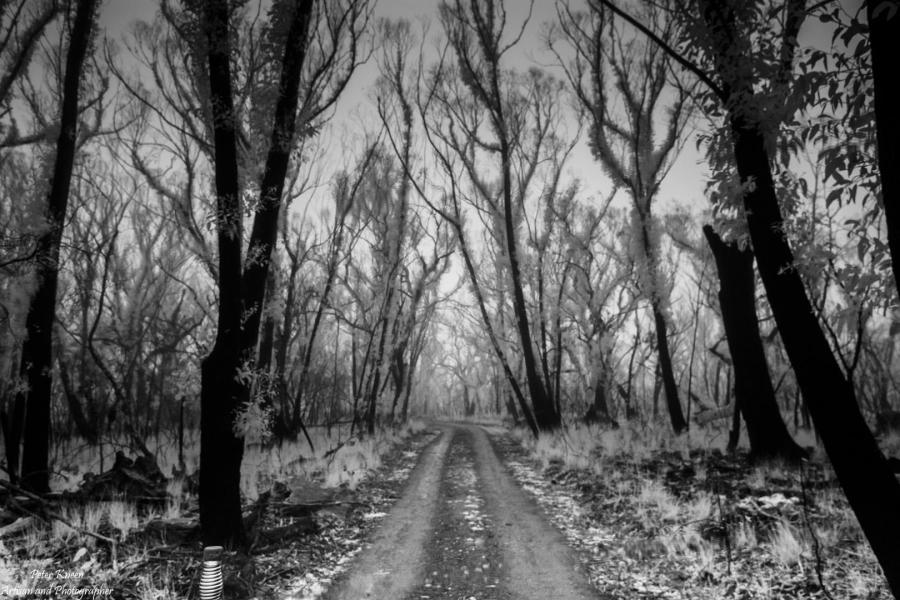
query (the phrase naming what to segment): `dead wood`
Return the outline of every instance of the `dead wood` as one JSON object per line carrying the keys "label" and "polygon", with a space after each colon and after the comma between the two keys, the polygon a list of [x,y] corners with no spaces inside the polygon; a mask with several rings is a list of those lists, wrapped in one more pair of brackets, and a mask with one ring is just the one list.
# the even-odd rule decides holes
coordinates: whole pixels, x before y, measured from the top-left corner
{"label": "dead wood", "polygon": [[124,497],[134,500],[141,499],[148,501],[163,501],[166,497],[166,477],[162,474],[153,455],[143,453],[133,460],[125,456],[123,452],[118,451],[113,466],[107,471],[99,475],[87,473],[78,491],[78,495],[91,500],[109,500]]}
{"label": "dead wood", "polygon": [[181,546],[192,542],[198,540],[200,535],[199,522],[195,519],[178,517],[173,519],[156,519],[148,522],[144,528],[144,532],[158,538],[168,546]]}

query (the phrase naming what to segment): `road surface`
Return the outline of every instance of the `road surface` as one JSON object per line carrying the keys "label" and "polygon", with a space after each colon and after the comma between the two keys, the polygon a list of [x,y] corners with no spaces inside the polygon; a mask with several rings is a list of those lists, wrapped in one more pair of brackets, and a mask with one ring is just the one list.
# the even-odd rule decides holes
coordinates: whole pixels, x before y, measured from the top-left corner
{"label": "road surface", "polygon": [[528,495],[519,487],[498,458],[485,431],[474,425],[440,424],[441,435],[424,450],[404,492],[374,536],[325,596],[329,600],[395,600],[448,599],[458,600],[582,600],[602,598],[587,582],[576,556]]}

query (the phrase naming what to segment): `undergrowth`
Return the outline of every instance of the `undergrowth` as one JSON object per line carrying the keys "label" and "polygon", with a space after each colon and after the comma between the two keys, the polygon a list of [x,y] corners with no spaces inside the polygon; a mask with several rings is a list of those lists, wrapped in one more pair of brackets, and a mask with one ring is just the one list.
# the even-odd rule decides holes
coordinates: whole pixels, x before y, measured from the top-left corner
{"label": "undergrowth", "polygon": [[[713,598],[890,598],[876,560],[821,449],[810,435],[796,436],[811,452],[811,459],[802,466],[779,463],[750,464],[744,446],[733,456],[724,451],[727,433],[710,429],[693,430],[689,435],[675,436],[661,428],[647,429],[625,426],[616,430],[580,425],[535,438],[524,428],[511,434],[542,474],[535,481],[524,464],[513,463],[513,469],[520,482],[533,491],[562,530],[570,527],[575,545],[581,543],[598,566],[595,572],[598,586],[622,598],[651,593],[654,597]],[[562,515],[566,503],[546,504],[555,493],[570,494],[579,508]],[[900,440],[896,434],[881,441],[888,454],[896,455]]]}
{"label": "undergrowth", "polygon": [[[138,598],[158,599],[179,597],[175,590],[184,591],[186,563],[183,558],[159,563],[159,551],[183,553],[193,565],[199,558],[195,542],[181,550],[147,533],[156,521],[182,521],[189,527],[198,524],[198,501],[196,493],[196,471],[199,466],[199,436],[189,435],[192,445],[184,450],[184,460],[188,474],[168,477],[165,500],[151,502],[123,497],[105,501],[80,501],[73,493],[86,473],[98,473],[101,462],[108,468],[112,466],[112,456],[100,457],[100,449],[73,442],[55,458],[53,485],[56,491],[71,493],[54,510],[61,519],[28,519],[26,527],[0,541],[0,590],[36,584],[32,573],[63,568],[79,573],[83,582],[129,580]],[[298,480],[309,486],[352,490],[382,464],[383,455],[426,427],[420,421],[411,421],[400,428],[384,429],[361,439],[349,435],[349,428],[309,428],[315,452],[305,438],[268,447],[259,440],[247,440],[241,473],[242,504],[249,506],[278,482],[289,486]],[[164,439],[146,441],[148,449],[159,449],[158,464],[164,474],[171,474],[179,462],[177,447]],[[107,444],[105,452],[111,455],[114,448],[125,448],[125,441],[120,444]]]}

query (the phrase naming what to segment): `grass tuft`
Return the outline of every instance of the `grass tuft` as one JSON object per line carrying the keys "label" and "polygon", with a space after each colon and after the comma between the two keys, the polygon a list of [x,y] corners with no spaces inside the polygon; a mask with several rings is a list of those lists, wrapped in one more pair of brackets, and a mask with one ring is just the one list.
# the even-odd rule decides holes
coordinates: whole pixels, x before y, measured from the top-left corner
{"label": "grass tuft", "polygon": [[805,550],[801,540],[797,535],[794,529],[787,521],[780,519],[776,524],[771,534],[769,542],[770,551],[777,562],[785,566],[790,566],[799,563]]}

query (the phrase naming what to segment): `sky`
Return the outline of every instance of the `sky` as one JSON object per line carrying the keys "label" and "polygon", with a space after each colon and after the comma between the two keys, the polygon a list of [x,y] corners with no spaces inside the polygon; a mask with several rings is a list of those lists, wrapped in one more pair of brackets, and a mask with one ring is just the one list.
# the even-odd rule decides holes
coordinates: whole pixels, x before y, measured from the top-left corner
{"label": "sky", "polygon": [[[334,157],[355,150],[346,140],[363,140],[356,134],[362,124],[373,123],[371,88],[377,74],[375,61],[371,60],[357,71],[338,103],[331,126],[334,139],[329,141],[329,154]],[[704,191],[706,176],[704,161],[694,142],[690,139],[684,146],[664,182],[657,200],[658,212],[666,212],[677,206],[687,207],[691,213],[697,214],[707,207]],[[546,24],[556,19],[556,2],[552,0],[534,0],[531,17],[520,43],[507,57],[506,67],[525,69],[536,64],[560,75],[554,58],[545,47],[543,31]],[[437,17],[440,0],[379,0],[375,3],[374,22],[382,18],[394,19],[405,18],[417,23],[430,23],[429,42],[435,44],[442,31]],[[151,20],[157,10],[158,0],[106,0],[101,9],[101,23],[110,37],[119,40],[136,20]],[[582,132],[582,139],[569,161],[568,177],[578,178],[587,197],[605,197],[612,186],[590,153]],[[815,19],[808,19],[801,33],[801,45],[827,46],[830,35]],[[527,18],[530,3],[526,0],[506,0],[510,30],[517,27]],[[843,0],[842,4],[851,11],[861,0]],[[571,0],[576,8],[581,0]],[[631,3],[623,2],[626,7]]]}
{"label": "sky", "polygon": [[[694,149],[694,144],[686,144],[684,150],[669,174],[659,195],[663,209],[672,203],[702,206],[704,181],[701,158]],[[508,57],[507,66],[524,69],[535,65],[553,69],[554,59],[544,46],[543,31],[546,24],[556,18],[555,2],[551,0],[535,0],[531,17],[521,41]],[[374,59],[357,71],[337,106],[333,127],[338,132],[353,131],[370,116],[371,104],[370,88],[376,77]],[[106,0],[101,9],[101,24],[111,38],[120,40],[136,20],[151,20],[157,11],[157,0]],[[430,24],[429,36],[433,42],[441,33],[438,21],[438,7],[441,0],[380,0],[375,3],[374,18],[405,19]],[[568,174],[581,180],[584,192],[589,196],[598,194],[605,196],[610,184],[590,154],[586,144],[582,141],[577,147],[569,163]],[[526,0],[506,0],[509,28],[518,27],[527,17],[530,3]],[[347,135],[337,135],[342,139],[347,139]],[[573,5],[578,6],[578,0],[573,0]],[[340,152],[347,150],[343,148],[335,151]]]}

